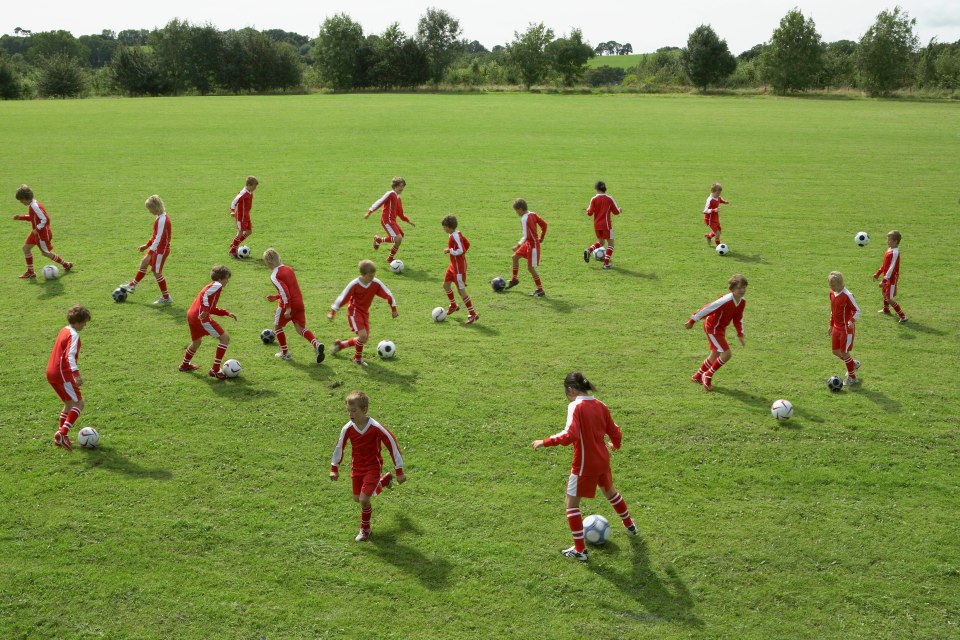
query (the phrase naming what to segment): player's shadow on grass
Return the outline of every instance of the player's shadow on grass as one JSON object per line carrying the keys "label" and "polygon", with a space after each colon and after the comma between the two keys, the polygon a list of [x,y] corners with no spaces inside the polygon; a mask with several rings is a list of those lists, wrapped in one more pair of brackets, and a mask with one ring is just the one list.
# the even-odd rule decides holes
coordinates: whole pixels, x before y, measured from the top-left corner
{"label": "player's shadow on grass", "polygon": [[61,296],[65,293],[65,289],[60,279],[36,283],[42,287],[42,291],[37,300],[43,300]]}
{"label": "player's shadow on grass", "polygon": [[853,392],[864,397],[878,405],[880,408],[889,413],[899,413],[901,410],[901,402],[888,397],[884,392],[873,389],[865,388],[860,386]]}
{"label": "player's shadow on grass", "polygon": [[500,335],[500,332],[496,329],[486,324],[482,324],[483,321],[481,320],[469,326],[465,324],[466,316],[462,317],[464,318],[452,321],[463,326],[465,331],[475,331],[488,336]]}
{"label": "player's shadow on grass", "polygon": [[[333,373],[331,368],[328,364],[326,359],[320,364],[316,363],[315,358],[311,353],[310,359],[301,361],[295,359],[286,364],[308,374],[312,378],[316,380],[325,380],[333,377]],[[329,359],[329,352],[327,356]]]}
{"label": "player's shadow on grass", "polygon": [[170,471],[158,468],[154,469],[146,468],[111,448],[97,448],[95,449],[80,449],[79,453],[85,456],[85,461],[92,467],[136,477],[157,480],[170,480],[174,476]]}
{"label": "player's shadow on grass", "polygon": [[[158,311],[164,315],[173,319],[178,324],[187,324],[186,311],[184,308],[175,306],[171,304],[159,307]],[[147,305],[148,306],[154,306],[151,304]]]}
{"label": "player's shadow on grass", "polygon": [[218,395],[230,398],[234,400],[245,401],[267,397],[273,397],[279,395],[274,390],[265,388],[261,385],[252,385],[247,379],[242,376],[230,379],[216,379],[205,375],[203,381],[207,382],[211,390]]}
{"label": "player's shadow on grass", "polygon": [[[759,410],[769,410],[771,403],[769,399],[737,389],[733,389],[721,386],[714,386],[714,393],[730,397],[753,407]],[[824,419],[816,414],[806,411],[800,411],[795,408],[794,412],[797,417],[819,423],[824,422]],[[779,421],[779,426],[789,429],[799,429],[803,427],[799,420],[790,420],[788,421]]]}
{"label": "player's shadow on grass", "polygon": [[453,566],[448,560],[434,556],[428,556],[414,546],[404,543],[404,538],[423,536],[421,531],[407,515],[399,515],[393,528],[383,529],[374,529],[369,542],[368,551],[399,569],[417,578],[423,586],[432,591],[445,589],[449,585]]}
{"label": "player's shadow on grass", "polygon": [[571,303],[564,300],[553,297],[548,293],[545,297],[533,300],[547,305],[551,307],[555,312],[567,314],[572,312],[581,306],[581,305]]}
{"label": "player's shadow on grass", "polygon": [[621,274],[640,279],[659,280],[659,275],[655,272],[643,273],[615,266],[612,270],[615,273]]}
{"label": "player's shadow on grass", "polygon": [[[381,382],[387,382],[396,384],[408,390],[416,386],[419,376],[419,372],[405,373],[399,372],[394,364],[388,367],[381,364],[375,360],[366,360],[368,366],[364,369],[369,376]],[[396,363],[398,358],[393,358],[391,362]],[[349,362],[349,366],[355,367],[357,366]]]}
{"label": "player's shadow on grass", "polygon": [[[661,578],[651,567],[648,548],[645,542],[640,536],[630,538],[629,543],[632,565],[629,571],[624,571],[608,566],[601,566],[597,563],[588,563],[589,570],[608,581],[626,595],[634,598],[648,613],[623,612],[632,618],[656,621],[675,621],[702,628],[704,623],[693,613],[694,602],[691,594],[673,566],[668,564],[664,567],[665,578]],[[591,556],[612,551],[614,556],[621,553],[618,546],[609,542],[603,547],[591,551]]]}
{"label": "player's shadow on grass", "polygon": [[[391,279],[395,278],[400,280],[404,279],[408,279],[416,281],[439,281],[439,277],[423,270],[406,268],[402,274],[396,274],[390,273],[390,277]],[[389,287],[389,282],[387,282],[387,283]]]}
{"label": "player's shadow on grass", "polygon": [[907,320],[909,321],[903,324],[903,328],[904,328],[922,333],[932,334],[940,336],[948,335],[948,332],[943,330],[925,325],[911,320]]}
{"label": "player's shadow on grass", "polygon": [[764,263],[766,262],[760,254],[750,254],[752,255],[739,254],[735,252],[731,252],[726,258],[735,260],[739,262],[750,263]]}

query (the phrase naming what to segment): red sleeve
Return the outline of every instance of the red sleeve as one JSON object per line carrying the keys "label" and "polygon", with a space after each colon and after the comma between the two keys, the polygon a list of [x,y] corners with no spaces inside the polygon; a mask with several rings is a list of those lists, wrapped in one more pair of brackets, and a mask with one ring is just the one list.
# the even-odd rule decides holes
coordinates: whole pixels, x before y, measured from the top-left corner
{"label": "red sleeve", "polygon": [[729,202],[718,196],[717,199],[720,204],[728,204]]}
{"label": "red sleeve", "polygon": [[889,251],[884,254],[884,256],[881,267],[875,272],[874,277],[878,277],[885,273],[889,269],[892,257],[892,252]]}
{"label": "red sleeve", "polygon": [[396,213],[398,218],[407,222],[411,222],[409,218],[405,216],[400,198],[394,194],[396,209]]}
{"label": "red sleeve", "polygon": [[537,220],[537,224],[541,230],[541,234],[540,241],[542,242],[545,237],[547,229],[547,223],[542,218],[538,216]]}
{"label": "red sleeve", "polygon": [[16,219],[19,220],[29,221],[33,218],[29,215],[23,215],[21,216],[16,216]]}
{"label": "red sleeve", "polygon": [[156,239],[159,221],[159,217],[155,217],[153,228],[153,232],[150,238],[146,244],[152,246]]}
{"label": "red sleeve", "polygon": [[620,428],[613,420],[608,409],[607,414],[607,427],[606,432],[615,450],[619,450],[622,443],[622,432]]}
{"label": "red sleeve", "polygon": [[744,333],[743,328],[743,314],[746,304],[746,300],[741,300],[741,303],[737,309],[733,318],[732,321],[735,328],[739,337],[743,337]]}

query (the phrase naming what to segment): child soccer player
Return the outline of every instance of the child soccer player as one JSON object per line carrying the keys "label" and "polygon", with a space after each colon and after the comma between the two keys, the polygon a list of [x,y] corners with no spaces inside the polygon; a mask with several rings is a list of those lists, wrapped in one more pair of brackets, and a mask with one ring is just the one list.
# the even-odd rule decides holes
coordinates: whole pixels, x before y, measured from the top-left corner
{"label": "child soccer player", "polygon": [[897,230],[891,230],[887,235],[888,248],[884,256],[881,267],[875,273],[872,280],[876,281],[882,274],[881,288],[883,299],[883,307],[879,313],[890,314],[889,308],[891,305],[899,317],[898,323],[907,323],[908,319],[895,299],[897,284],[899,277],[900,259],[899,244],[903,235]]}
{"label": "child soccer player", "polygon": [[18,201],[28,208],[29,214],[21,216],[14,215],[12,219],[30,221],[32,226],[32,231],[26,239],[22,248],[28,270],[18,278],[29,279],[36,277],[33,262],[33,247],[38,246],[42,254],[52,260],[62,265],[67,272],[75,266],[72,262],[66,261],[53,252],[52,231],[49,218],[42,204],[37,201],[31,188],[24,183],[17,189],[15,197]]}
{"label": "child soccer player", "polygon": [[711,239],[713,239],[718,247],[721,243],[720,239],[721,227],[719,220],[719,205],[730,203],[721,197],[722,185],[718,183],[714,183],[711,188],[711,192],[706,201],[704,209],[704,224],[711,230],[705,235],[707,246],[711,246]]}
{"label": "child soccer player", "polygon": [[347,411],[350,419],[342,429],[333,453],[329,477],[333,482],[339,479],[339,467],[343,458],[345,444],[350,443],[352,447],[351,460],[351,474],[353,499],[361,506],[361,522],[359,534],[354,538],[358,542],[366,542],[370,538],[372,509],[371,498],[380,494],[384,488],[391,488],[394,477],[391,473],[382,474],[383,461],[380,447],[385,444],[394,463],[396,483],[401,484],[407,480],[403,470],[403,460],[395,437],[387,428],[367,415],[370,400],[361,390],[350,392],[346,399]]}
{"label": "child soccer player", "polygon": [[79,371],[78,362],[81,343],[79,334],[91,319],[90,311],[80,305],[76,305],[67,310],[67,325],[60,330],[51,353],[46,372],[47,380],[64,403],[59,419],[59,429],[54,435],[54,444],[67,450],[72,450],[72,444],[68,435],[70,430],[78,421],[84,405],[80,387],[84,384]]}
{"label": "child soccer player", "polygon": [[588,562],[588,553],[584,541],[583,521],[580,509],[580,498],[594,498],[597,486],[620,517],[630,535],[637,535],[637,527],[629,513],[627,505],[613,485],[609,450],[617,450],[621,447],[622,435],[620,427],[613,421],[608,407],[589,393],[596,389],[578,370],[566,376],[564,383],[564,391],[569,402],[567,410],[567,422],[563,431],[546,439],[533,441],[531,447],[535,449],[559,445],[573,445],[573,460],[566,491],[566,510],[567,520],[573,536],[574,546],[561,551],[562,555],[584,562]]}
{"label": "child soccer player", "polygon": [[596,194],[591,200],[585,213],[594,219],[594,228],[597,241],[584,250],[583,257],[585,262],[589,263],[591,254],[606,243],[606,247],[603,268],[610,269],[610,264],[614,250],[614,235],[612,227],[612,215],[618,215],[623,212],[612,197],[606,194],[607,188],[604,181],[598,181],[595,185]]}
{"label": "child soccer player", "polygon": [[845,387],[861,383],[854,372],[861,367],[860,361],[854,360],[850,354],[853,344],[855,333],[855,322],[860,318],[860,310],[851,292],[845,288],[843,275],[839,272],[830,272],[828,279],[830,290],[831,313],[829,334],[831,338],[833,354],[844,362],[847,371],[844,381]]}
{"label": "child soccer player", "polygon": [[234,258],[238,258],[237,250],[243,240],[249,236],[252,232],[251,212],[253,199],[253,194],[259,183],[257,178],[253,176],[248,176],[244,187],[231,202],[230,215],[236,219],[237,234],[233,240],[228,253]]}
{"label": "child soccer player", "polygon": [[688,319],[685,325],[688,330],[699,320],[704,319],[704,330],[707,336],[710,351],[700,368],[691,378],[695,382],[703,385],[705,391],[712,391],[712,376],[733,356],[725,336],[727,326],[732,322],[736,330],[739,342],[745,346],[743,323],[743,314],[746,304],[744,297],[748,282],[742,274],[734,274],[728,282],[729,293],[702,307]]}
{"label": "child soccer player", "polygon": [[148,266],[153,272],[162,295],[153,304],[157,306],[171,304],[172,300],[169,294],[166,281],[162,273],[163,267],[170,252],[170,245],[172,229],[171,222],[161,198],[157,195],[152,195],[145,202],[146,209],[156,217],[153,227],[153,233],[149,241],[138,248],[140,252],[148,251],[142,259],[134,279],[121,287],[129,293],[133,293],[138,285],[144,277]]}
{"label": "child soccer player", "polygon": [[204,336],[209,335],[219,340],[213,365],[207,375],[221,380],[227,376],[221,369],[221,364],[231,338],[211,316],[228,316],[237,321],[237,316],[231,312],[217,307],[220,295],[230,279],[231,271],[223,265],[217,265],[212,268],[211,277],[212,282],[204,287],[199,293],[188,311],[187,318],[191,334],[192,342],[187,348],[179,370],[187,373],[200,368],[191,362]]}
{"label": "child soccer player", "polygon": [[317,340],[314,334],[305,327],[305,308],[301,292],[293,269],[283,264],[278,254],[272,247],[263,253],[264,262],[272,269],[270,278],[278,293],[267,297],[267,301],[279,301],[274,318],[274,330],[281,349],[275,356],[286,361],[291,359],[283,327],[291,320],[297,333],[306,339],[315,348],[316,362],[321,363],[325,358],[324,345]]}
{"label": "child soccer player", "polygon": [[[513,208],[520,218],[523,235],[519,241],[515,244],[512,259],[512,279],[507,283],[506,288],[512,288],[518,284],[519,261],[521,257],[528,260],[528,269],[532,276],[537,288],[530,296],[535,297],[544,297],[545,293],[539,276],[536,269],[540,262],[540,246],[545,236],[547,229],[547,223],[535,213],[528,210],[527,204],[524,199],[518,198],[513,203]],[[538,238],[537,230],[538,226],[541,231]]]}
{"label": "child soccer player", "polygon": [[393,319],[399,316],[394,296],[382,282],[375,277],[376,267],[371,260],[363,260],[358,264],[360,276],[351,281],[333,303],[327,316],[330,321],[334,320],[335,313],[343,304],[348,303],[348,323],[352,331],[356,332],[356,337],[342,341],[337,339],[331,351],[334,355],[344,348],[355,347],[354,363],[360,366],[368,366],[362,357],[363,348],[369,337],[369,309],[375,296],[380,296],[389,302]]}
{"label": "child soccer player", "polygon": [[393,177],[391,184],[391,190],[386,192],[381,198],[371,205],[364,217],[365,219],[382,206],[381,223],[387,235],[382,237],[374,234],[373,247],[376,251],[382,243],[389,241],[393,244],[387,260],[388,265],[393,261],[404,237],[404,233],[397,220],[398,218],[408,223],[413,227],[417,226],[404,214],[400,196],[405,188],[407,182],[401,177]]}
{"label": "child soccer player", "polygon": [[442,228],[449,234],[448,247],[443,252],[450,255],[450,264],[445,275],[443,287],[449,300],[448,315],[457,311],[461,308],[455,303],[455,299],[451,284],[456,283],[462,300],[470,313],[465,324],[471,324],[479,319],[479,314],[474,310],[471,299],[466,289],[466,274],[467,266],[465,254],[470,246],[469,241],[457,230],[458,222],[456,216],[448,215],[441,220]]}

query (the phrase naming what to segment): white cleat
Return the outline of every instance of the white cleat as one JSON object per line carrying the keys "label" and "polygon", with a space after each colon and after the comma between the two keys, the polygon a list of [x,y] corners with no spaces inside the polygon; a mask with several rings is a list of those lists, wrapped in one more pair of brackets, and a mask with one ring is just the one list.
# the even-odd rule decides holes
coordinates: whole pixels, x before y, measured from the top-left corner
{"label": "white cleat", "polygon": [[162,297],[151,303],[155,306],[163,306],[172,304],[173,300],[169,297]]}
{"label": "white cleat", "polygon": [[281,351],[282,352],[277,352],[275,355],[276,358],[284,360],[289,361],[293,358],[292,357],[289,352],[285,353]]}
{"label": "white cleat", "polygon": [[129,294],[131,294],[135,292],[136,288],[136,284],[122,284],[119,288],[125,291]]}
{"label": "white cleat", "polygon": [[845,377],[843,382],[844,386],[855,386],[861,384],[861,379],[847,375]]}
{"label": "white cleat", "polygon": [[854,360],[854,368],[855,370],[859,370],[861,366],[861,362],[857,360]]}
{"label": "white cleat", "polygon": [[584,563],[588,561],[588,552],[586,549],[582,552],[578,552],[575,547],[571,547],[561,551],[561,554],[567,557],[575,559],[580,562]]}
{"label": "white cleat", "polygon": [[331,355],[335,355],[340,351],[343,349],[341,342],[342,341],[336,340],[331,350]]}

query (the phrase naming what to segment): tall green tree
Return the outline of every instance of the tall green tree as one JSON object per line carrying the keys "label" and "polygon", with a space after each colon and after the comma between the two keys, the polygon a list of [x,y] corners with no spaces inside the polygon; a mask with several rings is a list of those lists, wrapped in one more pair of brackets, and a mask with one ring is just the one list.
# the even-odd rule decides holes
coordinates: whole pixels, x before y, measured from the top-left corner
{"label": "tall green tree", "polygon": [[687,46],[681,51],[681,64],[692,84],[702,91],[712,84],[717,84],[733,73],[736,68],[736,60],[729,50],[725,40],[721,40],[709,25],[701,25],[688,36]]}
{"label": "tall green tree", "polygon": [[793,9],[782,18],[778,28],[774,30],[770,42],[763,50],[761,57],[761,77],[772,86],[775,92],[779,94],[795,91],[803,91],[815,85],[823,70],[823,46],[820,35],[812,18],[805,18],[799,9]]}
{"label": "tall green tree", "polygon": [[86,75],[77,58],[61,52],[43,58],[39,64],[40,71],[37,83],[37,89],[40,97],[55,97],[64,98],[81,96],[87,89],[87,80]]}
{"label": "tall green tree", "polygon": [[100,68],[109,65],[112,59],[114,51],[119,44],[113,32],[109,30],[103,30],[101,34],[89,35],[83,35],[78,38],[79,43],[85,47],[89,52],[89,56],[85,63],[94,68]]}
{"label": "tall green tree", "polygon": [[515,32],[514,39],[508,47],[508,62],[517,69],[524,85],[528,89],[534,84],[541,82],[549,73],[551,66],[550,57],[547,52],[547,47],[554,39],[554,31],[541,23],[531,23],[524,33]]}
{"label": "tall green tree", "polygon": [[154,30],[149,34],[148,42],[156,56],[157,64],[166,84],[174,94],[181,94],[190,88],[190,41],[192,28],[189,22],[175,18],[167,23],[163,28]]}
{"label": "tall green tree", "polygon": [[823,84],[832,87],[857,87],[857,79],[856,63],[858,43],[848,40],[842,40],[826,44],[823,58],[824,68]]}
{"label": "tall green tree", "polygon": [[910,18],[898,5],[892,12],[882,10],[875,22],[862,37],[859,44],[857,62],[862,84],[870,95],[889,95],[893,90],[908,85],[912,59],[919,46],[919,40],[913,30],[917,20]]}
{"label": "tall green tree", "polygon": [[5,56],[0,55],[0,99],[9,100],[20,98],[21,92],[21,85],[19,76],[14,65],[7,60]]}
{"label": "tall green tree", "polygon": [[331,88],[340,90],[352,88],[362,82],[365,72],[363,65],[363,52],[364,40],[362,26],[344,13],[340,13],[326,19],[321,26],[318,37],[314,40],[312,48],[314,63],[322,81]]}
{"label": "tall green tree", "polygon": [[568,37],[560,38],[548,44],[546,50],[551,59],[553,68],[556,70],[565,86],[571,86],[583,77],[588,60],[596,55],[593,47],[583,41],[582,34],[579,29],[572,29]]}
{"label": "tall green tree", "polygon": [[36,33],[30,37],[31,43],[26,55],[31,62],[35,62],[61,54],[79,61],[86,63],[90,54],[88,49],[68,31],[62,30]]}
{"label": "tall green tree", "polygon": [[418,22],[417,35],[416,40],[425,53],[427,58],[430,74],[430,79],[435,83],[441,82],[448,68],[464,47],[460,39],[462,31],[459,22],[444,10],[429,7]]}
{"label": "tall green tree", "polygon": [[204,25],[191,25],[186,32],[185,81],[203,95],[210,93],[214,88],[219,70],[222,65],[226,46],[223,33],[211,24]]}
{"label": "tall green tree", "polygon": [[114,53],[111,66],[115,88],[131,96],[150,95],[162,95],[168,92],[153,53],[145,51],[143,47],[128,47],[120,44]]}

